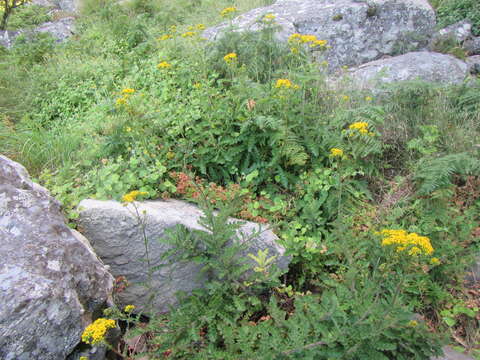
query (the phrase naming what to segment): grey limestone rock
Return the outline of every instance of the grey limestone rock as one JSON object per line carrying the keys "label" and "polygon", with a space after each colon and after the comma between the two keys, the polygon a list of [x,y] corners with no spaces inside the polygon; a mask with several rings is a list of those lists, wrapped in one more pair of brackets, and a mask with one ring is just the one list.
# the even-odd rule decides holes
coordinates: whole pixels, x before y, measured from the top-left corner
{"label": "grey limestone rock", "polygon": [[466,50],[469,55],[480,55],[480,37],[474,37],[468,40],[463,44],[463,48]]}
{"label": "grey limestone rock", "polygon": [[443,356],[434,358],[431,360],[474,360],[474,358],[463,354],[458,352],[454,350],[451,347],[447,346],[443,348],[444,354]]}
{"label": "grey limestone rock", "polygon": [[472,25],[470,21],[466,20],[462,20],[462,21],[455,23],[444,28],[435,33],[433,37],[432,43],[443,39],[447,40],[448,39],[452,39],[459,43],[461,43],[468,39],[472,36],[471,29],[472,31]]}
{"label": "grey limestone rock", "polygon": [[[321,55],[317,52],[318,60],[325,60],[329,62],[331,70],[343,66],[354,66],[378,59],[385,55],[393,55],[421,49],[427,46],[434,31],[436,21],[434,12],[427,0],[373,0],[365,1],[343,0],[280,0],[272,5],[252,10],[233,19],[232,23],[234,31],[259,31],[263,26],[260,20],[267,14],[272,14],[276,16],[275,21],[279,28],[276,37],[282,41],[286,41],[291,34],[295,33],[316,35],[318,39],[327,40],[331,48]],[[225,23],[206,30],[203,35],[210,40],[214,40],[230,29],[230,23]]]}
{"label": "grey limestone rock", "polygon": [[44,23],[34,29],[34,32],[41,33],[48,33],[59,42],[64,41],[72,35],[74,34],[74,17],[67,17],[56,21]]}
{"label": "grey limestone rock", "polygon": [[18,33],[19,32],[14,31],[2,30],[0,30],[0,46],[7,47],[5,48],[10,48],[14,40]]}
{"label": "grey limestone rock", "polygon": [[[126,206],[114,201],[103,201],[87,199],[82,201],[79,205],[80,214],[79,221],[79,228],[89,239],[96,252],[106,264],[110,266],[112,274],[117,277],[124,276],[129,284],[124,291],[118,294],[118,304],[122,305],[133,304],[139,309],[145,309],[149,301],[149,292],[144,284],[148,278],[148,266],[145,260],[146,256],[145,246],[141,228],[138,224],[138,218],[132,204]],[[153,267],[161,263],[158,257],[170,247],[158,241],[165,234],[165,230],[180,224],[191,230],[204,230],[198,222],[202,212],[195,206],[185,202],[174,200],[166,201],[151,201],[135,203],[141,216],[145,216],[146,230],[148,241],[149,258]],[[202,287],[205,281],[205,277],[199,276],[201,265],[190,262],[183,262],[163,267],[153,274],[153,280],[151,285],[156,294],[153,304],[154,310],[160,312],[168,310],[169,305],[173,305],[177,302],[175,295],[178,290],[189,293],[193,290]],[[284,248],[276,243],[277,238],[272,231],[265,229],[247,245],[248,249],[247,253],[257,254],[258,250],[269,249],[268,256],[277,256],[276,262],[279,267],[285,269],[288,265],[290,259],[284,255]],[[247,236],[255,233],[261,228],[257,223],[246,222],[238,231]],[[242,257],[248,259],[245,253]]]}
{"label": "grey limestone rock", "polygon": [[467,77],[469,70],[468,65],[464,62],[450,55],[431,52],[413,52],[402,55],[383,59],[364,64],[356,68],[350,70],[349,75],[355,84],[365,88],[374,88],[382,84],[404,81],[419,80],[436,83],[461,83]]}
{"label": "grey limestone rock", "polygon": [[476,75],[480,74],[480,55],[474,55],[476,56],[471,56],[466,58],[466,62],[469,68],[470,73]]}
{"label": "grey limestone rock", "polygon": [[113,285],[113,278],[98,259],[83,243],[78,240],[64,222],[59,203],[49,195],[47,190],[31,181],[25,169],[20,164],[0,155],[0,254],[0,324],[0,358],[6,360],[52,360],[65,359],[78,343],[85,326],[91,322],[93,313],[98,312],[110,298]]}

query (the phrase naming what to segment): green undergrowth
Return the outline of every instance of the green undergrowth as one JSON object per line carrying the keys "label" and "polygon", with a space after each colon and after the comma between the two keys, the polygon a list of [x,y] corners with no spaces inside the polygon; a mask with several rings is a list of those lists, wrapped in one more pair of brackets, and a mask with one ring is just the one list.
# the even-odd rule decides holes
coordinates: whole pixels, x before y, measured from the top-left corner
{"label": "green undergrowth", "polygon": [[[161,316],[110,310],[110,316],[135,327],[124,338],[136,333],[149,341],[145,351],[154,358],[197,359],[430,359],[448,339],[458,339],[465,350],[474,350],[478,343],[477,300],[462,281],[478,250],[480,147],[480,82],[442,87],[417,81],[391,86],[379,96],[347,86],[333,90],[326,81],[328,65],[312,63],[312,53],[293,39],[286,45],[274,41],[275,19],[260,19],[267,28],[258,34],[230,32],[216,43],[203,40],[202,29],[223,20],[219,12],[233,3],[226,1],[130,1],[121,6],[111,1],[86,1],[77,23],[77,34],[67,43],[56,44],[46,36],[33,43],[21,39],[11,50],[0,52],[0,151],[23,165],[63,203],[66,214],[74,227],[78,202],[86,197],[119,200],[132,190],[142,191],[144,199],[179,198],[198,203],[205,211],[204,226],[212,232],[191,234],[180,228],[167,240],[174,251],[168,255],[202,263],[209,279],[207,287],[181,299],[179,308]],[[235,232],[235,224],[227,224],[228,215],[271,225],[292,261],[288,269],[276,269],[270,254],[262,252],[241,257],[225,246]],[[236,1],[239,12],[268,4],[268,1]],[[384,230],[397,230],[394,241]],[[326,48],[320,41],[314,50],[319,53]],[[250,258],[256,265],[245,265],[243,258]],[[148,324],[141,315],[151,315]]]}

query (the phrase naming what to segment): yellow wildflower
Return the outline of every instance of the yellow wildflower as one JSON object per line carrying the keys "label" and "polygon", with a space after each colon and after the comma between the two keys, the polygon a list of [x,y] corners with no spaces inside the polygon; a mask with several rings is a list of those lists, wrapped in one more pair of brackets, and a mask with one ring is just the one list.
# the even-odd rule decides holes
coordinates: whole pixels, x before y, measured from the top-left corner
{"label": "yellow wildflower", "polygon": [[286,79],[278,79],[275,86],[277,88],[287,88],[287,89],[292,87],[293,85],[293,84],[290,80]]}
{"label": "yellow wildflower", "polygon": [[301,38],[301,34],[297,33],[293,33],[295,34],[290,35],[288,41],[289,42],[291,43],[300,42]]}
{"label": "yellow wildflower", "polygon": [[351,98],[347,95],[343,95],[342,98],[344,101],[347,101]]}
{"label": "yellow wildflower", "polygon": [[299,49],[296,47],[291,47],[290,49],[293,54],[297,54],[299,53]]}
{"label": "yellow wildflower", "polygon": [[368,96],[364,98],[366,99],[365,100],[369,102],[373,100],[373,98],[369,96]]}
{"label": "yellow wildflower", "polygon": [[127,97],[123,96],[125,97],[118,98],[116,101],[116,105],[119,106],[126,105],[127,103]]}
{"label": "yellow wildflower", "polygon": [[88,357],[84,356],[82,356],[78,359],[81,360],[88,360]]}
{"label": "yellow wildflower", "polygon": [[356,123],[352,123],[349,127],[349,129],[354,131],[358,131],[360,134],[365,135],[369,133],[368,129],[369,125],[367,122],[354,122]]}
{"label": "yellow wildflower", "polygon": [[133,305],[126,305],[124,309],[124,312],[127,313],[131,313],[136,307]]}
{"label": "yellow wildflower", "polygon": [[132,130],[132,128],[127,126],[125,129],[126,132],[131,132]]}
{"label": "yellow wildflower", "polygon": [[321,47],[325,47],[327,43],[327,40],[316,40],[309,46],[314,47],[318,46]]}
{"label": "yellow wildflower", "polygon": [[386,229],[381,231],[381,235],[383,235],[382,246],[395,246],[397,252],[400,252],[408,250],[408,254],[414,256],[421,254],[425,254],[428,255],[432,254],[434,250],[432,246],[428,237],[422,236],[415,233],[409,233],[404,230],[398,230]]}
{"label": "yellow wildflower", "polygon": [[181,36],[185,38],[190,37],[192,37],[196,35],[196,32],[190,31],[186,31],[188,32],[183,33]]}
{"label": "yellow wildflower", "polygon": [[126,194],[122,197],[122,201],[128,203],[135,201],[137,197],[142,195],[146,195],[149,193],[136,190],[134,190],[127,194]]}
{"label": "yellow wildflower", "polygon": [[408,326],[412,327],[416,327],[418,324],[419,323],[415,320],[411,320],[410,322],[409,320]]}
{"label": "yellow wildflower", "polygon": [[95,322],[86,327],[82,335],[82,341],[88,344],[95,345],[103,341],[108,330],[116,327],[116,323],[115,320],[102,318],[98,318]]}
{"label": "yellow wildflower", "polygon": [[206,28],[204,24],[197,24],[196,27],[197,30],[205,30],[205,28]]}
{"label": "yellow wildflower", "polygon": [[228,8],[224,8],[220,13],[220,14],[222,17],[226,17],[236,12],[237,10],[237,8],[235,7],[226,7]]}
{"label": "yellow wildflower", "polygon": [[430,263],[433,265],[439,265],[441,263],[439,259],[436,257],[434,257],[430,259]]}
{"label": "yellow wildflower", "polygon": [[162,41],[164,41],[172,38],[172,35],[168,34],[164,34],[166,35],[162,35],[161,37],[157,38],[157,40]]}
{"label": "yellow wildflower", "polygon": [[272,14],[266,14],[263,18],[263,22],[268,23],[274,22],[274,21],[276,17],[276,15]]}
{"label": "yellow wildflower", "polygon": [[226,55],[225,55],[223,59],[224,59],[225,62],[229,64],[237,59],[237,54],[235,53],[230,53]]}
{"label": "yellow wildflower", "polygon": [[126,88],[124,89],[123,89],[121,93],[124,94],[130,94],[128,95],[135,93],[135,89],[130,88]]}
{"label": "yellow wildflower", "polygon": [[159,69],[163,69],[170,68],[172,65],[169,63],[165,61],[163,61],[161,62],[157,65],[158,70]]}
{"label": "yellow wildflower", "polygon": [[330,150],[330,156],[333,157],[343,157],[344,155],[344,153],[342,149],[337,148],[333,148],[331,149]]}

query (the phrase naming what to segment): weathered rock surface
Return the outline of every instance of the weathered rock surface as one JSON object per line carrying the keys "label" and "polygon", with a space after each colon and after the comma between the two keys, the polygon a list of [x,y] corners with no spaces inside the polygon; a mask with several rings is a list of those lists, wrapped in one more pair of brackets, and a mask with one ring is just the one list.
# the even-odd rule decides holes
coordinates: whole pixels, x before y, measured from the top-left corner
{"label": "weathered rock surface", "polygon": [[9,48],[13,45],[15,39],[19,36],[23,34],[28,38],[26,39],[32,38],[37,33],[48,33],[58,42],[64,41],[74,34],[74,17],[66,17],[56,21],[44,23],[32,30],[6,31],[0,31],[0,45]]}
{"label": "weathered rock surface", "polygon": [[33,4],[49,8],[66,12],[74,13],[78,11],[79,10],[80,2],[79,0],[32,0],[31,4]]}
{"label": "weathered rock surface", "polygon": [[469,70],[468,64],[450,55],[431,52],[413,52],[402,55],[371,62],[352,69],[349,74],[352,78],[355,84],[365,88],[373,88],[381,84],[413,80],[417,79],[430,82],[439,83],[461,83],[467,77]]}
{"label": "weathered rock surface", "polygon": [[466,58],[466,62],[469,68],[470,73],[476,75],[480,74],[480,55],[474,55],[476,56],[471,56]]}
{"label": "weathered rock surface", "polygon": [[[126,207],[116,201],[102,201],[86,199],[79,204],[80,213],[79,222],[80,229],[89,239],[96,252],[111,269],[113,276],[125,276],[129,285],[124,291],[118,294],[118,303],[122,305],[133,304],[140,309],[144,309],[148,303],[148,290],[143,284],[148,278],[148,266],[145,261],[146,251],[141,228],[138,224],[138,217],[134,216],[135,211],[132,204]],[[165,230],[180,224],[191,230],[204,230],[198,222],[202,212],[195,206],[185,202],[173,200],[167,201],[151,201],[136,203],[141,215],[145,210],[146,232],[148,240],[149,257],[153,267],[160,264],[159,256],[169,248],[166,244],[161,243],[157,240],[164,236]],[[206,278],[199,278],[200,265],[189,262],[184,262],[163,267],[155,273],[151,284],[157,295],[154,301],[154,309],[161,311],[168,311],[168,305],[176,303],[175,293],[180,290],[188,293],[203,286]],[[257,254],[258,250],[269,249],[269,256],[277,256],[276,262],[279,267],[284,268],[288,266],[289,258],[283,256],[285,249],[276,243],[277,237],[269,230],[265,230],[248,244],[248,253]],[[260,228],[257,223],[247,222],[238,230],[245,235],[251,235]],[[248,258],[243,253],[242,257]]]}
{"label": "weathered rock surface", "polygon": [[94,254],[74,236],[70,229],[66,226],[57,201],[49,195],[47,190],[31,181],[25,169],[20,165],[0,155],[0,254],[0,324],[0,358],[7,360],[51,360],[64,359],[79,342],[84,327],[90,322],[93,313],[100,310],[110,296],[113,284],[113,278]]}
{"label": "weathered rock surface", "polygon": [[18,33],[19,32],[14,31],[2,30],[0,30],[0,46],[2,46],[8,48],[12,45],[14,40]]}
{"label": "weathered rock surface", "polygon": [[65,40],[74,34],[74,17],[67,17],[53,22],[48,22],[41,25],[34,29],[34,32],[41,33],[48,33],[52,35],[57,41],[63,41]]}
{"label": "weathered rock surface", "polygon": [[[260,8],[254,9],[233,19],[232,23],[236,31],[259,31],[263,26],[261,20],[266,14],[272,14],[276,16],[275,20],[280,29],[276,35],[279,40],[286,41],[291,34],[295,33],[316,35],[318,39],[327,40],[331,48],[322,55],[318,60],[327,60],[332,70],[344,65],[351,66],[358,65],[380,58],[385,55],[393,55],[424,48],[429,42],[436,23],[434,11],[426,0],[373,0],[369,1],[357,0],[279,0],[275,4]],[[229,29],[230,23],[225,23],[215,27],[207,29],[203,35],[208,39],[213,40],[221,36],[223,32]]]}
{"label": "weathered rock surface", "polygon": [[454,350],[448,346],[447,346],[443,348],[444,354],[444,356],[438,357],[433,358],[432,360],[474,360],[473,357],[468,356],[460,353]]}
{"label": "weathered rock surface", "polygon": [[475,37],[468,40],[463,44],[463,48],[466,50],[469,55],[480,55],[480,37]]}
{"label": "weathered rock surface", "polygon": [[445,40],[452,39],[459,43],[460,43],[468,39],[472,36],[471,29],[472,31],[472,26],[471,22],[467,20],[465,20],[455,23],[444,28],[435,33],[433,37],[433,42],[441,40]]}

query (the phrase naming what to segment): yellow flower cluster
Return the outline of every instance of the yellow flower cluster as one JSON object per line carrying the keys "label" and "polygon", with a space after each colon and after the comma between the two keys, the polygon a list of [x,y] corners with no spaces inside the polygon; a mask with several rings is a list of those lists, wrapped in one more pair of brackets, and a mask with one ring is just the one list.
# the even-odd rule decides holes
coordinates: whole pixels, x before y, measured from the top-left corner
{"label": "yellow flower cluster", "polygon": [[78,359],[81,360],[89,360],[88,357],[84,356],[82,356]]}
{"label": "yellow flower cluster", "polygon": [[379,232],[383,237],[382,246],[388,246],[392,245],[396,247],[396,252],[408,251],[408,254],[414,256],[420,254],[428,255],[432,254],[434,250],[432,246],[428,237],[422,236],[415,233],[409,233],[404,230],[396,230],[386,229]]}
{"label": "yellow flower cluster", "polygon": [[181,36],[185,38],[192,37],[194,37],[197,33],[193,31],[188,31],[184,33]]}
{"label": "yellow flower cluster", "polygon": [[291,44],[308,44],[311,48],[318,47],[324,48],[328,44],[327,40],[320,40],[314,35],[303,35],[298,33],[294,33],[289,37],[288,42]]}
{"label": "yellow flower cluster", "polygon": [[163,41],[168,40],[173,38],[174,37],[170,34],[165,34],[160,37],[156,39],[159,41]]}
{"label": "yellow flower cluster", "polygon": [[342,149],[337,148],[333,148],[331,149],[330,150],[330,156],[333,157],[343,157],[344,155],[344,153]]}
{"label": "yellow flower cluster", "polygon": [[116,105],[119,106],[125,105],[128,103],[128,99],[130,96],[131,95],[135,93],[135,89],[130,88],[126,88],[121,91],[122,97],[118,98],[116,101]]}
{"label": "yellow flower cluster", "polygon": [[276,20],[276,15],[272,14],[266,14],[263,18],[263,22],[266,23],[270,23],[274,22],[275,18]]}
{"label": "yellow flower cluster", "polygon": [[291,88],[295,89],[299,89],[299,86],[294,84],[288,79],[278,79],[276,82],[276,83],[275,87],[281,89],[289,89]]}
{"label": "yellow flower cluster", "polygon": [[235,7],[226,7],[228,8],[224,8],[220,13],[220,14],[222,17],[226,17],[236,12],[237,10],[237,8]]}
{"label": "yellow flower cluster", "polygon": [[116,327],[116,323],[115,320],[102,318],[98,318],[95,322],[86,327],[82,335],[82,341],[88,344],[95,345],[103,341],[108,330]]}
{"label": "yellow flower cluster", "polygon": [[354,136],[354,132],[356,132],[360,133],[362,135],[374,136],[375,135],[374,133],[369,131],[369,124],[366,122],[356,122],[349,125],[349,129],[353,131],[351,134],[350,132],[350,136]]}
{"label": "yellow flower cluster", "polygon": [[122,197],[122,201],[128,203],[135,201],[137,197],[143,195],[147,195],[148,193],[146,192],[135,190],[133,191],[132,191]]}
{"label": "yellow flower cluster", "polygon": [[158,70],[159,69],[166,69],[171,67],[172,65],[169,63],[165,61],[163,61],[161,62],[157,65]]}
{"label": "yellow flower cluster", "polygon": [[124,309],[124,312],[127,313],[131,313],[136,307],[133,305],[126,305]]}
{"label": "yellow flower cluster", "polygon": [[230,53],[226,55],[225,55],[223,59],[224,59],[225,62],[229,64],[236,60],[237,58],[237,54],[235,53]]}

